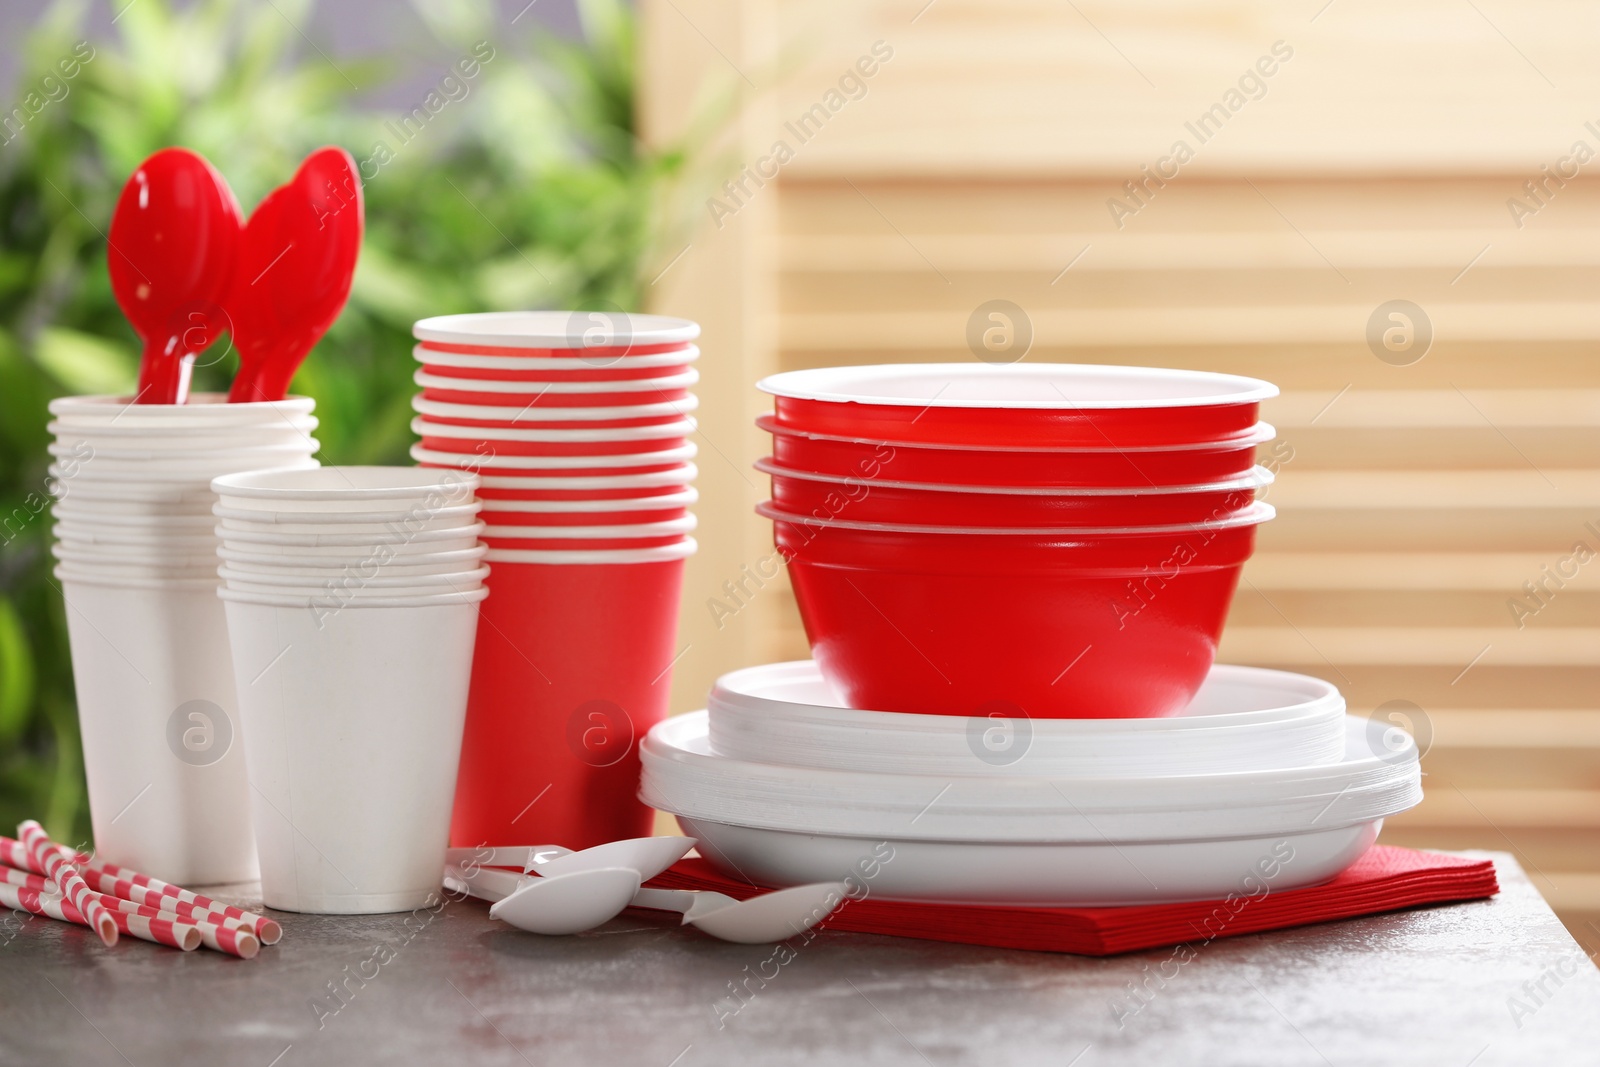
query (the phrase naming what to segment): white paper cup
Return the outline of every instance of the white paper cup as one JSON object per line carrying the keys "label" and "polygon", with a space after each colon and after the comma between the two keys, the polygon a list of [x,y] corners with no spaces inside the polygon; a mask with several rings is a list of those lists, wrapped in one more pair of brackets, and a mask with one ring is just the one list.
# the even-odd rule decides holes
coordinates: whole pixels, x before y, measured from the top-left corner
{"label": "white paper cup", "polygon": [[211,478],[234,471],[259,469],[263,466],[315,469],[320,463],[314,456],[303,450],[294,456],[245,454],[213,469],[173,469],[159,462],[115,463],[110,460],[76,461],[76,473],[68,473],[62,463],[53,464],[52,477],[73,486],[90,487],[95,493],[110,492],[132,495],[137,499],[164,498],[163,494],[208,492]]}
{"label": "white paper cup", "polygon": [[254,881],[257,868],[226,618],[216,592],[216,581],[87,579],[63,569],[62,577],[92,822],[98,856],[181,886]]}
{"label": "white paper cup", "polygon": [[481,586],[490,571],[486,565],[426,575],[420,574],[390,575],[379,572],[371,577],[360,573],[331,576],[304,575],[287,568],[275,574],[253,574],[241,572],[225,564],[216,571],[231,589],[275,595],[324,595],[367,597],[425,596],[470,591]]}
{"label": "white paper cup", "polygon": [[291,567],[294,573],[316,577],[332,577],[353,574],[359,576],[392,576],[451,572],[476,566],[482,559],[487,550],[486,546],[450,552],[421,553],[384,560],[372,558],[360,559],[336,555],[289,557],[239,551],[225,545],[218,548],[218,555],[225,564],[242,575],[259,574],[281,574]]}
{"label": "white paper cup", "polygon": [[68,459],[77,462],[83,472],[94,478],[109,480],[127,479],[136,484],[152,480],[165,482],[180,478],[193,480],[205,484],[218,475],[240,470],[287,466],[303,462],[317,451],[319,443],[313,440],[303,442],[224,453],[217,452],[184,454],[167,451],[122,450],[96,449],[91,458],[83,459],[80,446],[51,443],[46,450],[56,460]]}
{"label": "white paper cup", "polygon": [[191,393],[186,404],[135,404],[131,395],[110,396],[106,395],[59,397],[48,404],[49,412],[63,423],[72,426],[115,425],[189,430],[214,427],[233,428],[250,425],[280,425],[286,417],[308,416],[315,403],[310,397],[293,396],[270,402],[229,403],[225,393]]}
{"label": "white paper cup", "polygon": [[100,515],[63,504],[57,504],[49,512],[56,522],[56,528],[74,533],[80,531],[91,536],[105,536],[109,534],[120,534],[134,540],[149,539],[159,544],[169,536],[196,537],[212,533],[216,528],[216,520],[206,515]]}
{"label": "white paper cup", "polygon": [[154,581],[201,582],[211,589],[221,583],[216,574],[216,563],[208,560],[198,563],[165,563],[157,564],[133,561],[111,563],[99,560],[84,561],[64,557],[57,552],[58,563],[54,569],[56,576],[64,580],[73,579],[98,582]]}
{"label": "white paper cup", "polygon": [[351,914],[404,911],[423,906],[438,889],[447,843],[478,613],[475,600],[465,596],[434,606],[352,606],[319,616],[302,604],[223,591],[242,715],[264,902],[270,908],[300,912]]}
{"label": "white paper cup", "polygon": [[419,531],[412,534],[385,531],[381,535],[332,533],[327,535],[225,530],[221,542],[227,547],[264,554],[301,556],[337,554],[363,559],[369,554],[398,555],[464,550],[476,547],[485,524],[478,522],[469,526],[452,529]]}
{"label": "white paper cup", "polygon": [[455,472],[396,466],[326,466],[313,472],[302,469],[247,471],[216,478],[212,488],[220,496],[261,501],[262,505],[275,507],[296,501],[318,504],[335,501],[352,501],[363,504],[357,511],[386,506],[370,503],[380,500],[411,501],[443,496],[447,504],[464,495],[469,496],[474,487],[470,476]]}
{"label": "white paper cup", "polygon": [[[431,512],[355,513],[324,515],[313,513],[293,513],[283,521],[277,521],[269,513],[236,511],[219,507],[213,511],[218,519],[217,530],[223,537],[234,531],[320,535],[325,534],[364,534],[404,536],[415,533],[460,530],[475,523],[479,507],[475,504]],[[258,515],[266,518],[246,518]]]}

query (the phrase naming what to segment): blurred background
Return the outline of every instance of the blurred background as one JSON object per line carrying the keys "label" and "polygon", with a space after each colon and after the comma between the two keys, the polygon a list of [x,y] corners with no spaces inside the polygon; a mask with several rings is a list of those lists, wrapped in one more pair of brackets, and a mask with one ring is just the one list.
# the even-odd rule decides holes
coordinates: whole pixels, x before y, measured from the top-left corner
{"label": "blurred background", "polygon": [[[1154,0],[893,0],[659,0],[339,2],[117,0],[1,7],[0,177],[0,825],[39,815],[56,836],[88,838],[61,603],[48,572],[44,402],[53,394],[126,389],[137,347],[106,286],[103,231],[121,181],[155,147],[188,144],[218,162],[248,209],[311,148],[332,140],[368,160],[380,140],[397,149],[367,182],[368,237],[350,306],[295,383],[318,400],[325,462],[406,462],[411,321],[424,314],[512,307],[645,307],[702,322],[700,545],[685,595],[674,709],[697,708],[717,673],[806,651],[784,579],[729,593],[771,551],[770,528],[750,510],[767,493],[750,464],[766,451],[755,379],[774,370],[838,363],[975,359],[967,326],[991,300],[1011,303],[1021,358],[1195,367],[1265,376],[1284,390],[1265,412],[1281,438],[1261,459],[1279,473],[1268,498],[1281,510],[1246,572],[1220,658],[1317,674],[1342,686],[1354,711],[1414,733],[1425,750],[1426,802],[1384,829],[1393,844],[1512,851],[1590,953],[1600,946],[1600,318],[1590,290],[1600,278],[1600,72],[1585,49],[1600,30],[1600,10],[1570,3]],[[479,40],[495,59],[411,141],[397,148],[386,124],[413,108]],[[94,50],[73,79],[44,81],[82,40]]]}

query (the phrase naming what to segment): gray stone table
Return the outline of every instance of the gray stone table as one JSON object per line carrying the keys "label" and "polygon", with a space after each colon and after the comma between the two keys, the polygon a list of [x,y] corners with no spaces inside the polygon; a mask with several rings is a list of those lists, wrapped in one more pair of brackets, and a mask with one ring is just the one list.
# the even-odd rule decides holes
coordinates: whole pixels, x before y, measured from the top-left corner
{"label": "gray stone table", "polygon": [[283,916],[285,939],[249,962],[128,942],[108,951],[81,929],[41,919],[7,923],[0,937],[0,1064],[63,1067],[189,1064],[294,1067],[307,1064],[634,1065],[684,1067],[712,1064],[1102,1065],[1272,1064],[1436,1064],[1442,1067],[1600,1064],[1600,975],[1510,857],[1495,855],[1504,892],[1496,899],[1211,942],[1133,1013],[1126,988],[1172,957],[1170,949],[1099,959],[836,933],[818,935],[748,1000],[728,1001],[730,987],[773,955],[771,947],[721,944],[654,913],[630,912],[589,935],[542,939],[491,922],[479,901],[448,902],[437,914],[361,917]]}

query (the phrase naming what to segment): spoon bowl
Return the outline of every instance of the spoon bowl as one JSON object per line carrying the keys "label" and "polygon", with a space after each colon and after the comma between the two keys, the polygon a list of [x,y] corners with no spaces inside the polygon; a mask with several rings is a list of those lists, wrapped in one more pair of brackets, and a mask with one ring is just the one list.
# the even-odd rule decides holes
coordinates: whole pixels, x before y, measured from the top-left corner
{"label": "spoon bowl", "polygon": [[131,175],[119,196],[108,234],[108,269],[115,299],[143,343],[137,404],[183,404],[187,398],[189,378],[196,353],[210,345],[229,324],[222,305],[233,281],[242,228],[239,207],[224,178],[201,156],[184,148],[167,148],[150,155]]}
{"label": "spoon bowl", "polygon": [[489,916],[523,931],[545,935],[568,935],[592,929],[622,913],[639,889],[639,872],[625,868],[595,868],[547,877],[530,878],[514,891],[490,907]]}

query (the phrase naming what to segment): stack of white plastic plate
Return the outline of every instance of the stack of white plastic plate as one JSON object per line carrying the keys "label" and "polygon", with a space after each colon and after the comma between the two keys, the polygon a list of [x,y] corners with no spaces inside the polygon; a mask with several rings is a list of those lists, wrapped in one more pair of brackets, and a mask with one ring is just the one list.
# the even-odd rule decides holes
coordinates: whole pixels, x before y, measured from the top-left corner
{"label": "stack of white plastic plate", "polygon": [[738,671],[717,683],[709,711],[678,717],[654,729],[642,747],[644,801],[676,815],[710,861],[767,884],[784,885],[839,878],[875,858],[870,891],[882,898],[1041,905],[1125,904],[1214,898],[1315,884],[1342,871],[1374,841],[1384,819],[1421,801],[1419,757],[1410,738],[1344,715],[1344,702],[1332,685],[1310,677],[1239,667],[1216,666],[1191,707],[1171,719],[1031,720],[1004,716],[920,716],[840,708],[810,662]]}

